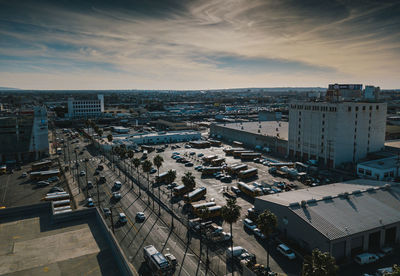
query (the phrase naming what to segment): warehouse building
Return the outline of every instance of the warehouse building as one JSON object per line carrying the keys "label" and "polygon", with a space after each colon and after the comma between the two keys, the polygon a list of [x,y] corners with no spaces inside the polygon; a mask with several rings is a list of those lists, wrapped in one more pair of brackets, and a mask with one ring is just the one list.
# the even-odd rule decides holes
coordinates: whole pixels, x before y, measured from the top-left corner
{"label": "warehouse building", "polygon": [[271,152],[281,156],[287,156],[288,138],[288,122],[266,121],[262,121],[260,122],[245,122],[235,123],[215,124],[211,124],[210,129],[210,135],[215,138],[223,140],[227,142],[239,141],[245,146],[251,148],[265,149],[266,147]]}
{"label": "warehouse building", "polygon": [[296,242],[307,251],[317,248],[323,251],[328,252],[339,261],[348,260],[355,255],[364,252],[374,252],[385,246],[392,246],[400,242],[400,186],[396,184],[385,184],[381,181],[381,186],[367,185],[368,181],[365,185],[345,183],[338,183],[259,197],[255,201],[255,209],[261,212],[267,208],[278,217],[278,228],[290,239]]}
{"label": "warehouse building", "polygon": [[0,117],[0,162],[4,162],[13,160],[20,161],[33,161],[48,156],[49,152],[48,131],[47,111],[45,107],[36,107],[32,110],[26,110],[8,114],[3,117]]}
{"label": "warehouse building", "polygon": [[375,160],[373,160],[364,162],[357,164],[357,175],[361,178],[368,178],[378,180],[389,180],[398,177],[398,172],[400,164],[400,160],[398,156],[389,157]]}

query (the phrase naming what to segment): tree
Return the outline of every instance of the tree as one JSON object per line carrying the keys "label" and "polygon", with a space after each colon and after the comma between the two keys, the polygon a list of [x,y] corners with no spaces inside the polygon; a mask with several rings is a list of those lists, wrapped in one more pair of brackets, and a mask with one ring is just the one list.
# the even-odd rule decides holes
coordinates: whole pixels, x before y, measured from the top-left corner
{"label": "tree", "polygon": [[[233,198],[231,199],[227,199],[227,204],[221,208],[221,216],[224,222],[230,224],[231,244],[231,249],[233,253],[233,234],[232,227],[233,223],[236,223],[240,217],[240,212],[241,208],[240,206],[236,204],[236,200],[237,199]],[[234,272],[233,266],[233,262],[231,262],[232,264],[231,271],[232,269],[232,276]]]}
{"label": "tree", "polygon": [[[162,164],[164,161],[163,157],[159,155],[156,155],[153,160],[153,164],[157,167],[157,172],[159,177],[160,168],[162,165]],[[158,183],[158,193],[159,205],[158,203],[159,207],[159,214],[161,214],[160,201],[160,183]]]}
{"label": "tree", "polygon": [[311,256],[305,256],[302,271],[302,276],[333,276],[337,275],[338,267],[335,262],[335,258],[331,256],[328,252],[322,252],[318,249],[313,249]]}
{"label": "tree", "polygon": [[[151,169],[152,165],[152,164],[149,160],[145,160],[142,164],[142,168],[143,172],[145,172],[147,175],[147,180],[148,184],[147,191],[149,192],[150,181],[149,180],[149,173]],[[148,202],[150,205],[150,199],[148,196]]]}
{"label": "tree", "polygon": [[[184,176],[183,175],[181,179],[184,186],[187,187],[191,188],[195,187],[195,176],[190,172],[186,172]],[[189,191],[189,189],[186,190]]]}
{"label": "tree", "polygon": [[137,178],[139,189],[139,197],[141,194],[140,179],[139,173],[139,169],[141,162],[139,158],[135,158],[131,160],[133,161],[132,162],[137,171]]}
{"label": "tree", "polygon": [[113,140],[113,138],[112,134],[108,134],[107,136],[107,140],[110,142],[114,141]]}
{"label": "tree", "polygon": [[[201,206],[198,210],[198,216],[203,220],[207,219],[209,216],[209,212],[210,212],[208,208],[204,206]],[[204,228],[200,226],[200,259],[202,255],[202,246],[203,240]]]}
{"label": "tree", "polygon": [[267,268],[269,268],[269,251],[270,237],[271,235],[274,231],[277,226],[277,218],[275,214],[268,210],[266,210],[258,216],[257,222],[257,226],[260,230],[262,234],[266,237],[267,241]]}
{"label": "tree", "polygon": [[392,268],[392,272],[387,272],[382,275],[386,276],[400,276],[400,266],[396,264],[394,264]]}
{"label": "tree", "polygon": [[[171,169],[167,172],[166,180],[168,185],[174,182],[176,178],[176,171]],[[170,204],[171,202],[171,209],[173,213],[173,208],[172,193],[172,189],[170,189],[171,195]],[[171,215],[172,218],[171,227],[174,228],[174,216],[172,212]]]}
{"label": "tree", "polygon": [[103,133],[103,130],[99,129],[98,133],[99,137],[102,137]]}

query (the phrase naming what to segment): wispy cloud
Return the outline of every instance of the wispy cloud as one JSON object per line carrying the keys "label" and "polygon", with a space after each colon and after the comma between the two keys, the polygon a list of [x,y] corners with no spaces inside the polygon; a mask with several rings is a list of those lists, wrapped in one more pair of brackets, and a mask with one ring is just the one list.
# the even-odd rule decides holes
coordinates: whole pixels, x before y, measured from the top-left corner
{"label": "wispy cloud", "polygon": [[[219,87],[276,86],[294,85],[298,86],[323,85],[334,81],[371,83],[385,87],[400,86],[398,75],[400,51],[400,31],[400,4],[394,1],[240,0],[180,1],[39,1],[20,1],[16,3],[0,0],[0,82],[2,86],[33,88],[133,88],[197,89]],[[39,82],[34,79],[40,76],[53,81]]]}

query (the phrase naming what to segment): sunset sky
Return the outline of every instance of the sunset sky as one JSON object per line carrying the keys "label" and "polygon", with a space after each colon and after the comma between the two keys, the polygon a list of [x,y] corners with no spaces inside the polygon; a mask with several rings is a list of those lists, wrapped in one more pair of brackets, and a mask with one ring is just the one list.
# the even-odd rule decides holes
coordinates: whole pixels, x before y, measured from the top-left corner
{"label": "sunset sky", "polygon": [[318,0],[214,0],[206,1],[166,0],[152,1],[148,0],[116,1],[53,0],[11,1],[0,0],[0,86],[27,89],[203,89],[249,87],[325,86],[334,82],[371,84],[387,88],[400,88],[400,1],[372,1],[350,0],[346,1]]}

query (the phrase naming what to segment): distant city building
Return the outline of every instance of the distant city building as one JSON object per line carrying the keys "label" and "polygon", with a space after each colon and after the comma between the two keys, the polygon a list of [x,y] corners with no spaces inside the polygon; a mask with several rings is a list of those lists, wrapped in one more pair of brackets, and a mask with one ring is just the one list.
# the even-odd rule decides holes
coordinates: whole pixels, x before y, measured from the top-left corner
{"label": "distant city building", "polygon": [[260,112],[259,110],[258,119],[260,121],[281,121],[282,119],[282,112],[278,111],[273,111],[261,110]]}
{"label": "distant city building", "polygon": [[360,99],[362,95],[362,89],[363,85],[361,84],[329,84],[326,95],[326,100],[331,101],[340,101],[347,100]]}
{"label": "distant city building", "polygon": [[97,95],[97,99],[92,99],[76,100],[73,98],[68,98],[68,117],[71,118],[90,118],[97,117],[101,116],[104,111],[104,96],[102,95]]}
{"label": "distant city building", "polygon": [[288,122],[264,121],[259,122],[244,122],[236,123],[214,124],[210,124],[210,135],[215,138],[230,142],[237,141],[241,142],[248,147],[261,149],[265,149],[279,155],[283,156],[287,155],[288,139]]}
{"label": "distant city building", "polygon": [[367,180],[358,180],[359,184],[337,183],[282,193],[257,197],[254,203],[255,209],[260,212],[268,209],[278,217],[278,229],[288,238],[297,242],[305,251],[310,252],[315,248],[319,248],[322,252],[329,252],[337,261],[350,260],[356,254],[364,252],[376,252],[385,246],[394,248],[400,241],[400,188],[397,183],[387,184],[380,182],[380,186],[361,183]]}
{"label": "distant city building", "polygon": [[398,173],[400,165],[400,161],[398,156],[389,157],[360,163],[357,166],[357,175],[362,178],[368,178],[376,180],[389,180],[398,177]]}
{"label": "distant city building", "polygon": [[43,157],[48,156],[49,152],[47,110],[43,107],[36,107],[32,110],[21,111],[11,114],[7,114],[6,117],[0,117],[0,162],[13,161],[11,160],[22,161],[30,161],[39,159]]}
{"label": "distant city building", "polygon": [[386,122],[387,104],[383,103],[359,102],[294,102],[290,104],[289,115],[289,157],[304,161],[310,160],[317,160],[320,164],[324,164],[330,167],[336,167],[342,163],[347,162],[351,162],[355,163],[359,160],[365,158],[368,153],[379,151],[384,148]]}
{"label": "distant city building", "polygon": [[371,86],[366,86],[365,89],[364,94],[364,98],[367,100],[375,100],[379,99],[380,89],[379,87]]}

